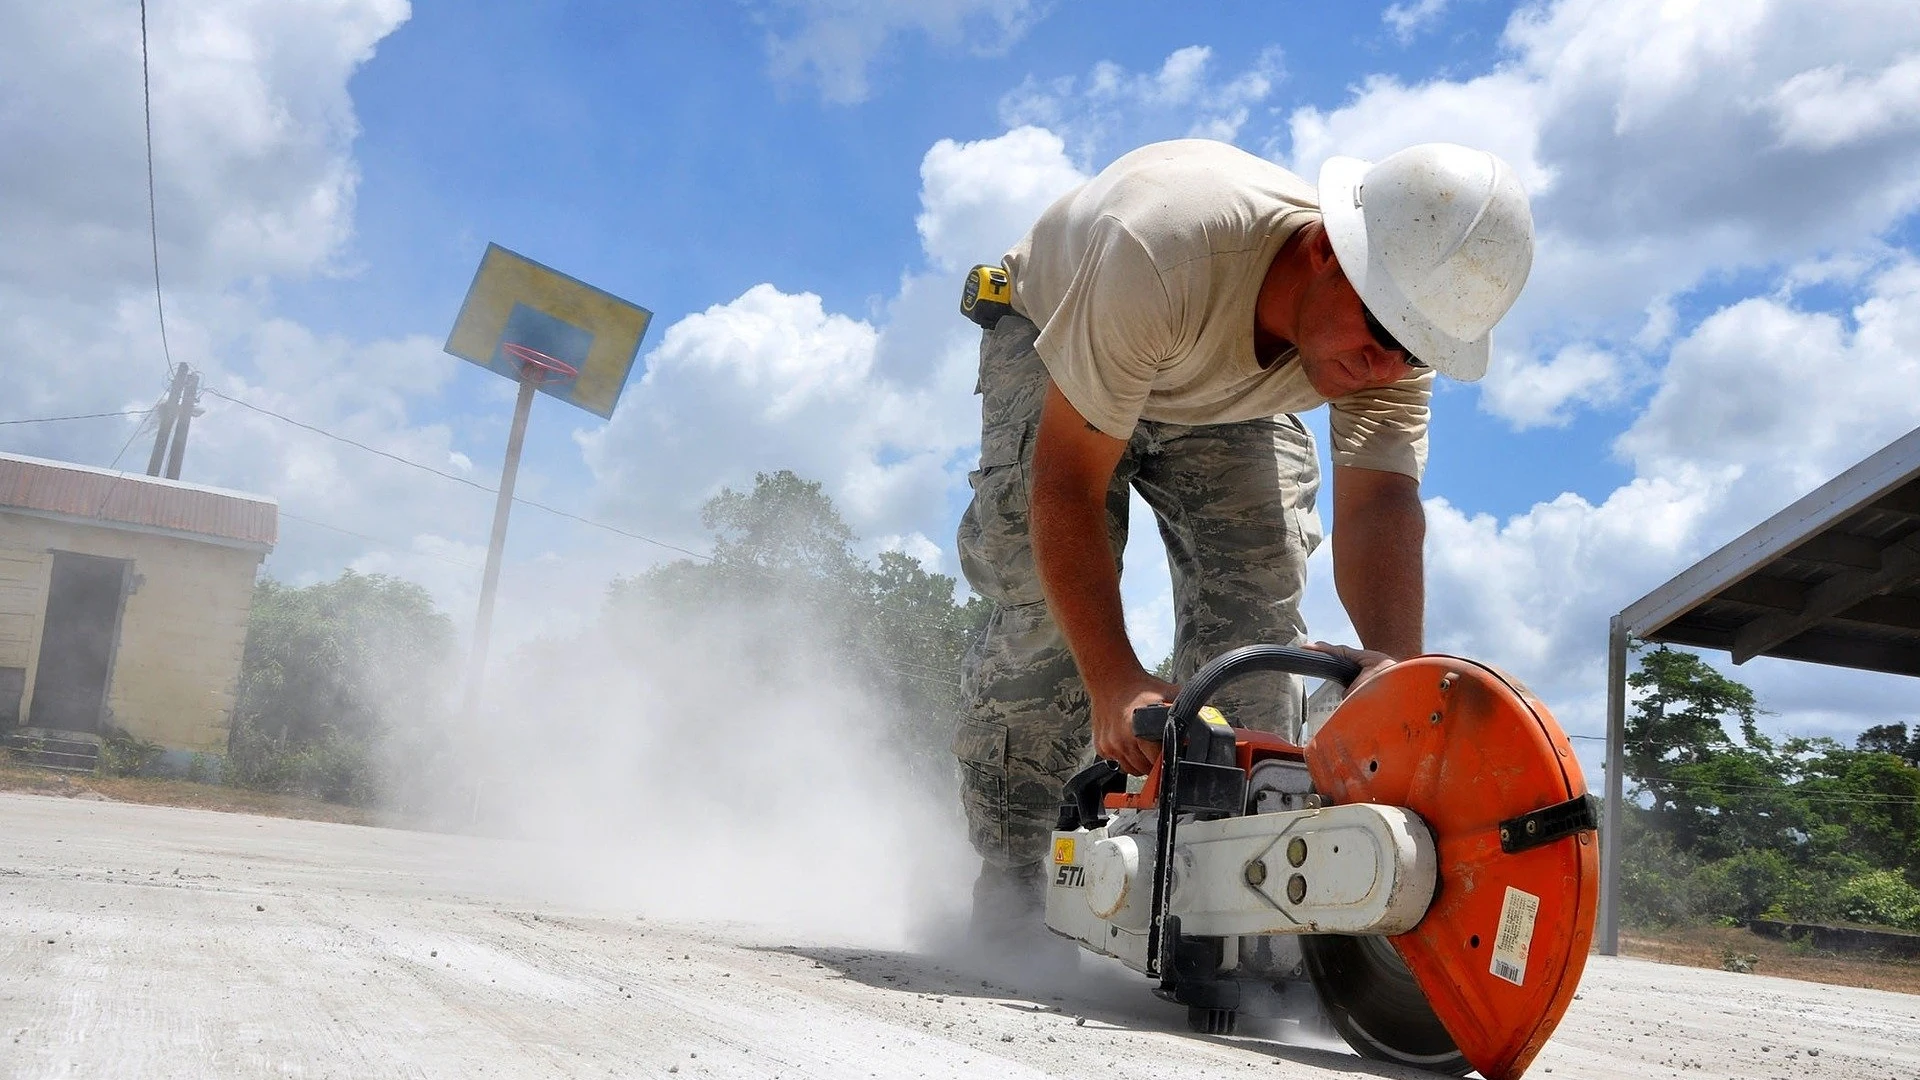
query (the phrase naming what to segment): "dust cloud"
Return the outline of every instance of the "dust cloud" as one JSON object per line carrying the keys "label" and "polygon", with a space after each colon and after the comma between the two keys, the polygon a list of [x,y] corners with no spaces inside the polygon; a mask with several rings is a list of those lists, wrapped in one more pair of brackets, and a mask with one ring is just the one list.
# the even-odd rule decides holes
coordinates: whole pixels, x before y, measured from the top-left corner
{"label": "dust cloud", "polygon": [[480,728],[467,743],[468,780],[450,786],[439,816],[485,832],[525,838],[527,862],[501,870],[556,900],[585,907],[632,910],[650,917],[749,922],[785,927],[875,947],[927,946],[946,927],[965,923],[977,861],[964,841],[950,759],[927,754],[926,725],[950,719],[900,716],[848,664],[817,622],[817,610],[770,602],[759,610],[680,608],[647,619],[602,622],[569,640],[537,642],[496,665]]}

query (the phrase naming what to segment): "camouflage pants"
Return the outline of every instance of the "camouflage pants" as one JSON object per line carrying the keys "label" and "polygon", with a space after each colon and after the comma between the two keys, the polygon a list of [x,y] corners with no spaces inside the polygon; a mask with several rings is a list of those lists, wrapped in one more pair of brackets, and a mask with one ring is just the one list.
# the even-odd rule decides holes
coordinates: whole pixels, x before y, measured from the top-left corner
{"label": "camouflage pants", "polygon": [[[974,590],[995,605],[985,629],[970,651],[962,672],[963,713],[952,744],[962,770],[962,795],[973,845],[990,865],[1012,867],[1038,862],[1047,848],[1064,782],[1092,756],[1088,698],[1061,633],[1049,617],[1028,539],[1028,479],[1035,433],[1049,380],[1033,346],[1038,331],[1029,320],[1009,314],[983,336],[979,385],[983,411],[980,468],[969,477],[975,494],[958,530],[957,546],[963,571]],[[1299,609],[1307,557],[1321,539],[1314,506],[1319,480],[1314,439],[1296,417],[1281,416],[1252,422],[1190,427],[1142,420],[1135,430],[1107,493],[1108,535],[1117,566],[1126,543],[1130,487],[1152,508],[1168,553],[1175,613],[1174,681],[1184,681],[1208,660],[1231,648],[1254,643],[1298,644],[1306,635]],[[1302,707],[1299,679],[1274,673],[1240,680],[1217,696],[1215,704],[1244,725],[1296,736]]]}

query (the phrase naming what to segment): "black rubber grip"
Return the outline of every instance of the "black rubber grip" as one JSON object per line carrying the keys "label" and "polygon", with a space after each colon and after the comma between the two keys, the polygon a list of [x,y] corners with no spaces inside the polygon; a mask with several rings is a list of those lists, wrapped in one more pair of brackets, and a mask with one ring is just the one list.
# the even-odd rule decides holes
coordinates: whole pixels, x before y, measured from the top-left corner
{"label": "black rubber grip", "polygon": [[1251,645],[1223,654],[1203,667],[1183,686],[1172,707],[1171,717],[1184,733],[1186,725],[1223,685],[1243,675],[1259,671],[1276,671],[1335,681],[1344,686],[1350,685],[1360,672],[1359,665],[1327,653],[1288,646],[1268,645]]}
{"label": "black rubber grip", "polygon": [[1158,741],[1163,735],[1166,722],[1171,706],[1163,703],[1145,706],[1135,709],[1132,714],[1132,733],[1137,738]]}

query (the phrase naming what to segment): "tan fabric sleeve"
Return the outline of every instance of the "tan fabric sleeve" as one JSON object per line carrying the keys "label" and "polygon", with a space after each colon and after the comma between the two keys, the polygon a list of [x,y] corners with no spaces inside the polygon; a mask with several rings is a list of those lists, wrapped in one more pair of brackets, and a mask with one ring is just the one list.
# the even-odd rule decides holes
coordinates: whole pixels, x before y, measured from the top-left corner
{"label": "tan fabric sleeve", "polygon": [[1427,460],[1430,405],[1434,373],[1429,370],[1385,387],[1360,392],[1329,401],[1329,427],[1333,464],[1400,473],[1420,480]]}
{"label": "tan fabric sleeve", "polygon": [[1131,437],[1161,364],[1171,353],[1176,334],[1166,287],[1145,248],[1122,224],[1109,216],[1094,222],[1087,248],[1059,305],[1044,326],[1034,346],[1055,384],[1087,421],[1107,435],[1123,440]]}

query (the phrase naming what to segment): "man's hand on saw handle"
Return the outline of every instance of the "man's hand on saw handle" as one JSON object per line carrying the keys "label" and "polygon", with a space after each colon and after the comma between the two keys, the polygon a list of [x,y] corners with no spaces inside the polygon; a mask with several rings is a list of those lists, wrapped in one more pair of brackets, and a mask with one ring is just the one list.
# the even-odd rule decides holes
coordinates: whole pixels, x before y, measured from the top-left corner
{"label": "man's hand on saw handle", "polygon": [[1351,692],[1396,662],[1396,658],[1385,653],[1354,646],[1338,645],[1322,641],[1316,641],[1301,647],[1328,654],[1360,666],[1360,673],[1347,689]]}
{"label": "man's hand on saw handle", "polygon": [[[1133,733],[1132,715],[1136,709],[1173,702],[1180,688],[1176,685],[1143,673],[1129,683],[1104,692],[1089,686],[1092,709],[1093,740],[1097,756],[1117,762],[1130,775],[1144,775],[1151,771],[1161,752],[1158,741],[1136,737]],[[1361,672],[1347,689],[1354,690],[1396,662],[1395,658],[1382,652],[1356,647],[1317,641],[1302,647],[1331,655],[1358,665]]]}
{"label": "man's hand on saw handle", "polygon": [[1099,757],[1115,761],[1130,775],[1143,775],[1150,772],[1160,753],[1159,741],[1139,738],[1134,735],[1132,718],[1135,710],[1143,707],[1172,703],[1178,692],[1178,686],[1144,673],[1137,680],[1106,693],[1097,692],[1089,685],[1094,746]]}

